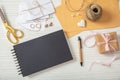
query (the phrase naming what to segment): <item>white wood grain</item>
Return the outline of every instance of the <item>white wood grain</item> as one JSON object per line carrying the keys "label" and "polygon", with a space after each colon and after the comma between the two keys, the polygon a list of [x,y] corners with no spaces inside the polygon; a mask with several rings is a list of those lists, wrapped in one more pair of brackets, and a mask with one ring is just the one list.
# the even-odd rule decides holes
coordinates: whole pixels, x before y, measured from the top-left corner
{"label": "white wood grain", "polygon": [[[103,55],[99,54],[96,47],[94,48],[86,48],[85,46],[83,47],[84,59],[84,67],[80,67],[79,60],[79,56],[77,40],[77,36],[81,36],[83,40],[90,32],[88,31],[86,31],[79,34],[70,39],[69,38],[70,45],[74,59],[74,60],[48,69],[34,74],[24,78],[22,76],[18,75],[16,67],[14,63],[13,58],[10,51],[12,48],[12,44],[10,44],[6,38],[6,31],[0,19],[0,80],[120,80],[120,60],[115,61],[110,68],[101,66],[102,65],[95,65],[94,68],[90,73],[88,70],[88,68],[91,62],[97,59],[98,59],[102,60],[106,62],[113,56],[111,55]],[[0,5],[3,5],[8,17],[9,21],[13,27],[14,27],[18,28],[16,24],[15,23],[15,19],[17,15],[18,5],[20,1],[21,0],[0,0]],[[20,42],[23,42],[49,33],[57,30],[61,29],[61,26],[58,21],[56,17],[54,19],[55,26],[52,28],[48,29],[43,32],[34,32],[23,29],[22,28],[23,32],[24,30],[25,36]],[[95,30],[95,32],[106,32],[117,31],[119,38],[119,42],[120,40],[120,27],[118,27],[116,28],[107,29],[101,30]],[[53,3],[56,5],[54,6],[60,5],[60,1],[62,0],[53,0]],[[120,56],[120,53],[118,52],[117,51],[116,55]],[[120,45],[120,42],[119,43]]]}

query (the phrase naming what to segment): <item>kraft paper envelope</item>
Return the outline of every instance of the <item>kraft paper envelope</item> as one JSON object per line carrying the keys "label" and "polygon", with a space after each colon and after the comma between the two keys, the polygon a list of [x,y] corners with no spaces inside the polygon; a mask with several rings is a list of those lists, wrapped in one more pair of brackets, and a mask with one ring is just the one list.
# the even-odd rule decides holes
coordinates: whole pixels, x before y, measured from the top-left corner
{"label": "kraft paper envelope", "polygon": [[[83,7],[79,13],[80,13],[80,16],[74,17],[75,18],[71,17],[71,14],[76,14],[79,12],[70,12],[66,6],[65,4],[65,0],[62,0],[62,4],[56,8],[56,15],[58,18],[63,28],[63,29],[69,38],[70,38],[83,31],[87,30],[102,29],[115,27],[120,25],[120,14],[118,4],[118,0],[90,0],[85,0],[84,6]],[[93,1],[94,1],[94,3],[98,4],[102,7],[103,11],[101,18],[95,22],[90,21],[86,18],[85,13],[85,9],[89,4],[93,3]],[[79,6],[82,0],[70,0],[71,4],[71,6],[75,9],[79,9],[80,6]],[[85,19],[87,24],[86,23],[86,27],[84,28],[78,27],[77,25],[78,21],[79,23],[81,19]]]}

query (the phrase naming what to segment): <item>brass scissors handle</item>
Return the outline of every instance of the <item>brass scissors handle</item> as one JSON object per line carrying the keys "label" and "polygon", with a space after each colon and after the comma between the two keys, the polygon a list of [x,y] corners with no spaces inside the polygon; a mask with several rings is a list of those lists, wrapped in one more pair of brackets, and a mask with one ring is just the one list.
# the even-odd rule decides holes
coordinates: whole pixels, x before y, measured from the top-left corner
{"label": "brass scissors handle", "polygon": [[[2,19],[5,27],[7,29],[7,33],[6,36],[7,36],[7,38],[11,43],[16,44],[19,42],[19,38],[22,38],[24,36],[24,33],[20,30],[12,28],[8,23],[5,14],[2,8],[0,8],[0,15]],[[20,33],[18,34],[18,33]],[[20,34],[20,35],[19,35]],[[14,39],[14,40],[13,40]]]}
{"label": "brass scissors handle", "polygon": [[[6,33],[7,38],[11,43],[16,44],[19,42],[19,38],[21,38],[25,35],[24,34],[21,30],[15,29],[14,28],[14,32],[7,31],[7,35]],[[20,35],[17,34],[19,31]],[[13,41],[13,39],[14,39],[14,40]]]}
{"label": "brass scissors handle", "polygon": [[[4,24],[7,30],[8,30],[6,35],[8,40],[12,43],[15,44],[17,44],[19,42],[19,38],[22,38],[24,35],[23,31],[16,29],[15,29],[10,26],[9,26],[7,22],[4,23]],[[13,41],[13,39],[14,39],[14,40]]]}

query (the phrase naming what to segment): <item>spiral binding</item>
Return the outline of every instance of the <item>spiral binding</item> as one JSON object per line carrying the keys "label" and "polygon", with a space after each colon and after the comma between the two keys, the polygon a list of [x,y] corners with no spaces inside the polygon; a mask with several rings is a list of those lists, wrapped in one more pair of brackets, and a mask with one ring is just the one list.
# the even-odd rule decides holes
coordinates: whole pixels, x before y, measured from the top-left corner
{"label": "spiral binding", "polygon": [[16,65],[18,71],[18,75],[21,75],[22,73],[21,68],[19,64],[19,61],[18,61],[16,53],[14,49],[11,50],[14,61]]}

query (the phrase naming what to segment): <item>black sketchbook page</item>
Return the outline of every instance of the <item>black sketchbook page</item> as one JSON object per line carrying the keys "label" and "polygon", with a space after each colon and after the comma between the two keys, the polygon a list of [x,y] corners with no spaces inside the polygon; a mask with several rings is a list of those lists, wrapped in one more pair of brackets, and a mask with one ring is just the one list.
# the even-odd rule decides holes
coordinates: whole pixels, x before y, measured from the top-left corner
{"label": "black sketchbook page", "polygon": [[23,76],[26,76],[39,71],[56,65],[73,59],[69,48],[63,31],[61,30],[56,32],[37,38],[23,43],[22,43],[14,46],[14,47],[18,61],[19,65],[20,65],[21,71]]}

